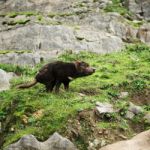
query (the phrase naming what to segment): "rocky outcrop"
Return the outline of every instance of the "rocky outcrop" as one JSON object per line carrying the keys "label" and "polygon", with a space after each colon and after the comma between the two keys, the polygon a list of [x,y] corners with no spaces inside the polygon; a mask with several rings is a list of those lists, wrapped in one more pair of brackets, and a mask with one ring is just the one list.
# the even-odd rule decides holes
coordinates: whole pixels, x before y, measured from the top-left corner
{"label": "rocky outcrop", "polygon": [[10,87],[10,83],[9,82],[15,75],[15,74],[11,72],[9,73],[5,72],[4,70],[0,69],[0,91],[8,90]]}
{"label": "rocky outcrop", "polygon": [[107,146],[100,149],[101,150],[150,150],[150,130],[143,132],[137,135],[130,140],[117,142],[118,143],[111,144]]}
{"label": "rocky outcrop", "polygon": [[31,0],[27,0],[23,1],[17,0],[3,0],[1,1],[0,12],[20,11],[31,11],[35,10],[33,11],[49,12],[57,11],[65,9],[68,5],[68,0],[64,1],[65,0],[54,0],[56,1],[50,0],[37,0],[39,1]]}
{"label": "rocky outcrop", "polygon": [[[2,0],[0,7],[4,7],[6,9],[0,9],[2,12],[13,11],[27,11],[25,12],[34,10],[34,12],[39,11],[43,12],[51,12],[49,15],[46,13],[42,18],[41,26],[37,19],[40,16],[33,15],[29,16],[23,15],[18,15],[15,17],[10,17],[6,15],[5,17],[1,17],[0,22],[0,50],[31,50],[36,51],[63,50],[70,49],[74,51],[86,50],[95,52],[100,53],[107,53],[120,50],[123,46],[122,40],[125,42],[131,42],[137,38],[146,43],[150,43],[149,35],[149,31],[148,27],[142,26],[139,30],[134,28],[128,24],[124,18],[120,15],[116,13],[108,13],[106,14],[100,11],[101,6],[109,4],[112,2],[109,0],[104,0],[96,1],[90,0],[86,1],[82,0],[78,2],[75,2],[71,0],[64,1],[60,0],[53,1],[51,0],[42,0],[38,1],[28,0],[24,1],[23,3],[18,0]],[[20,21],[20,20],[27,21],[27,25],[16,23]],[[60,25],[55,25],[58,23]]]}
{"label": "rocky outcrop", "polygon": [[5,54],[0,54],[0,63],[3,64],[13,64],[21,66],[34,66],[39,63],[43,61],[49,61],[49,62],[53,60],[58,56],[56,55],[60,52],[55,50],[53,51],[49,51],[51,52],[45,51],[36,52],[30,53],[16,53],[12,51],[12,52]]}
{"label": "rocky outcrop", "polygon": [[36,24],[34,25],[29,25],[22,27],[17,28],[12,30],[6,31],[1,32],[0,41],[0,49],[7,50],[32,50],[36,51],[43,50],[47,51],[52,50],[66,50],[71,49],[76,51],[83,50],[87,50],[99,53],[107,53],[111,52],[115,50],[116,51],[122,48],[123,44],[122,40],[119,37],[111,35],[111,34],[103,32],[99,32],[96,30],[92,30],[89,28],[83,28],[76,30],[74,28],[66,26],[60,25],[51,26],[41,25]]}
{"label": "rocky outcrop", "polygon": [[99,10],[99,8],[105,8],[107,5],[112,3],[112,1],[110,0],[100,0],[96,1],[92,0],[78,0],[80,1],[67,0],[63,1],[65,0],[37,0],[39,1],[31,0],[26,0],[23,2],[22,2],[19,0],[1,0],[0,3],[1,4],[0,8],[0,12],[20,11],[31,11],[35,10],[35,11],[47,13],[50,12],[81,12],[93,9],[95,9]]}
{"label": "rocky outcrop", "polygon": [[141,0],[143,1],[139,0],[126,0],[125,2],[125,6],[133,13],[138,17],[136,18],[150,20],[150,1],[148,0]]}
{"label": "rocky outcrop", "polygon": [[11,145],[4,150],[77,150],[75,146],[67,139],[62,137],[62,136],[57,133],[54,133],[48,140],[44,142],[40,142],[32,135],[28,135],[24,136],[17,142]]}
{"label": "rocky outcrop", "polygon": [[141,26],[138,30],[137,34],[137,38],[141,40],[139,41],[141,41],[150,45],[150,24],[145,24]]}

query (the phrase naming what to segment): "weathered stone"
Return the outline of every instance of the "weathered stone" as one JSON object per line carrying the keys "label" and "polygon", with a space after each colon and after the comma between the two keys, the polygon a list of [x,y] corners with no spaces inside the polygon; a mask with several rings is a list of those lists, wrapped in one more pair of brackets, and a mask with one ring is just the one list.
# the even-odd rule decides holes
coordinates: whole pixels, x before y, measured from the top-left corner
{"label": "weathered stone", "polygon": [[58,51],[49,51],[51,52],[45,51],[40,51],[42,52],[30,53],[14,53],[0,54],[0,63],[20,65],[21,66],[33,66],[42,61],[51,61],[57,57],[57,55]]}
{"label": "weathered stone", "polygon": [[88,25],[87,24],[91,25],[95,28],[101,31],[111,33],[109,34],[114,35],[123,39],[126,41],[128,41],[128,39],[136,39],[137,29],[135,29],[128,24],[127,24],[125,20],[122,16],[117,13],[111,13],[113,12],[105,14],[103,13],[96,14],[98,13],[93,14],[93,13],[90,14],[81,21],[81,25],[82,24]]}
{"label": "weathered stone", "polygon": [[143,132],[137,135],[130,140],[122,141],[112,144],[106,146],[100,149],[101,150],[150,150],[150,130]]}
{"label": "weathered stone", "polygon": [[113,107],[114,106],[108,103],[104,103],[96,102],[96,110],[98,114],[111,113],[116,112]]}
{"label": "weathered stone", "polygon": [[[126,0],[125,5],[130,11],[136,15],[137,17],[138,18],[142,17],[147,20],[150,20],[150,8],[149,10],[150,6],[150,1],[148,0],[141,0],[143,1],[139,0]],[[139,17],[138,16],[141,16]]]}
{"label": "weathered stone", "polygon": [[0,70],[0,91],[8,90],[10,87],[10,85],[9,81],[15,76],[14,73],[8,73],[1,69]]}
{"label": "weathered stone", "polygon": [[127,111],[125,117],[125,118],[130,119],[132,119],[135,115],[133,112]]}
{"label": "weathered stone", "polygon": [[134,104],[130,102],[128,110],[129,111],[136,115],[143,112],[144,110],[143,111],[142,107],[134,105]]}
{"label": "weathered stone", "polygon": [[128,92],[121,92],[119,96],[119,98],[127,98],[129,94]]}
{"label": "weathered stone", "polygon": [[150,45],[150,24],[145,24],[143,25],[139,28],[136,36],[137,36],[137,39],[138,37],[141,41]]}
{"label": "weathered stone", "polygon": [[0,49],[5,50],[13,50],[11,49],[20,50],[30,50],[39,51],[43,50],[47,51],[52,50],[64,50],[71,49],[75,51],[86,50],[95,52],[100,53],[107,53],[120,50],[123,46],[123,42],[122,41],[119,37],[110,35],[110,34],[102,32],[98,32],[95,30],[87,30],[87,28],[78,30],[74,30],[73,28],[65,26],[48,26],[44,25],[44,26],[40,25],[36,24],[38,25],[29,25],[11,30],[6,32],[6,31],[1,32],[0,41]]}
{"label": "weathered stone", "polygon": [[89,141],[89,145],[87,149],[90,150],[95,150],[100,146],[101,142],[101,140],[96,139],[95,138],[93,142]]}
{"label": "weathered stone", "polygon": [[64,1],[65,0],[54,0],[56,1],[50,0],[37,0],[39,1],[31,0],[26,0],[23,2],[19,0],[3,0],[3,2],[1,6],[0,7],[0,12],[1,12],[18,11],[16,12],[21,11],[31,11],[35,10],[34,11],[47,12],[60,11],[64,11],[62,10],[71,4],[67,2],[69,1],[68,0]]}
{"label": "weathered stone", "polygon": [[141,113],[145,111],[142,109],[142,107],[134,105],[134,104],[130,102],[129,104],[128,111],[126,113],[125,118],[130,119],[131,119],[136,115],[140,114]]}
{"label": "weathered stone", "polygon": [[146,115],[144,117],[145,122],[150,124],[150,112],[146,113]]}
{"label": "weathered stone", "polygon": [[107,5],[112,4],[112,1],[110,0],[100,0],[100,6],[99,7],[104,9],[104,7],[105,9]]}
{"label": "weathered stone", "polygon": [[32,135],[28,135],[24,136],[17,142],[13,144],[12,144],[5,149],[6,150],[77,150],[75,146],[67,139],[62,137],[62,136],[57,133],[54,133],[48,140],[44,142],[40,142]]}

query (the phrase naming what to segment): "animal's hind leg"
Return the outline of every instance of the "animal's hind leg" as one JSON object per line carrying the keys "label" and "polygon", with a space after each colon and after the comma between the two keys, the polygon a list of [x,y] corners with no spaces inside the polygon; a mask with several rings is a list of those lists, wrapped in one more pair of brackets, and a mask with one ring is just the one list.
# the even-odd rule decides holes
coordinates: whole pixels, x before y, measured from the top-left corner
{"label": "animal's hind leg", "polygon": [[52,82],[48,82],[46,85],[46,91],[48,92],[52,92],[53,89],[56,83],[55,81],[50,81]]}

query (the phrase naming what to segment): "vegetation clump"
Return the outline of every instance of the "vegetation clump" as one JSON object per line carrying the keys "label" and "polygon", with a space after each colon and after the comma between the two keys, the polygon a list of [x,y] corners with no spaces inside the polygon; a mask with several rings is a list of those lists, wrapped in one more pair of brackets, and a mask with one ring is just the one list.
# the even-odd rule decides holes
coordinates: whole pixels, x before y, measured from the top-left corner
{"label": "vegetation clump", "polygon": [[130,17],[132,15],[131,12],[128,11],[122,4],[122,0],[112,0],[112,4],[109,4],[104,10],[107,12],[117,12],[122,15],[123,15],[123,16],[128,14]]}

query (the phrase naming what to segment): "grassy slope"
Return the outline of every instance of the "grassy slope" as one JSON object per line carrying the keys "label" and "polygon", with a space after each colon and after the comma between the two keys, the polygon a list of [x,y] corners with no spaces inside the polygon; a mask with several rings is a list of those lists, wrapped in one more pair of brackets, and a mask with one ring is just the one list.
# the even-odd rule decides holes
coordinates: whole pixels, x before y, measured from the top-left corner
{"label": "grassy slope", "polygon": [[[78,54],[70,54],[66,53],[58,58],[61,60],[68,61],[79,60],[83,60],[87,62],[92,66],[97,67],[96,73],[90,76],[83,78],[77,79],[71,82],[70,86],[70,90],[66,92],[61,88],[60,94],[56,95],[55,93],[45,93],[43,85],[39,84],[32,88],[23,90],[16,90],[14,85],[24,82],[28,81],[33,79],[35,74],[42,64],[38,64],[35,68],[22,68],[14,66],[8,65],[0,64],[0,68],[9,71],[13,71],[22,73],[22,76],[12,81],[12,87],[10,90],[0,93],[0,121],[2,122],[11,114],[13,115],[14,119],[8,132],[5,137],[5,146],[19,139],[22,135],[27,134],[34,134],[38,139],[43,140],[47,139],[54,131],[58,131],[63,134],[63,130],[66,126],[67,120],[74,117],[78,110],[89,108],[93,108],[96,101],[112,103],[116,108],[123,108],[129,102],[129,98],[118,100],[118,94],[122,91],[129,91],[130,95],[135,92],[138,93],[143,90],[150,88],[150,76],[149,78],[150,70],[150,48],[144,45],[135,45],[133,46],[129,46],[121,52],[109,54],[101,55],[96,54],[87,52],[82,52]],[[114,122],[99,122],[98,125],[100,128],[105,127],[103,128],[111,127],[110,124],[112,125],[112,128],[116,127],[126,128],[127,131],[130,131],[128,124],[121,123],[117,124],[117,119],[114,126]],[[10,105],[14,100],[17,104],[16,108],[12,113],[9,109]],[[42,117],[35,117],[34,113],[38,111],[38,110],[42,110]],[[150,106],[146,105],[141,106],[146,110],[150,110]],[[133,120],[137,123],[139,123],[141,119],[140,118]],[[79,93],[85,94],[85,96],[81,96]],[[122,118],[123,123],[127,121]],[[25,117],[27,122],[28,123],[24,123]],[[145,125],[144,129],[148,128]],[[114,117],[118,117],[116,114]]]}

